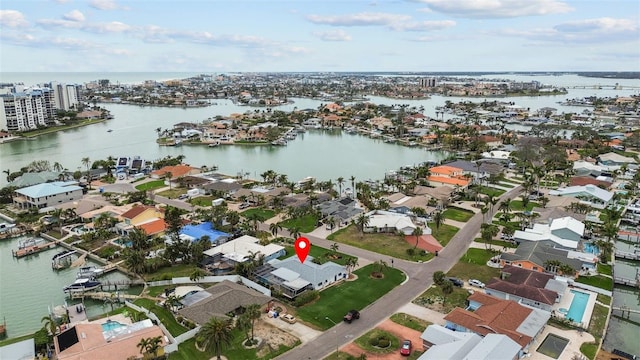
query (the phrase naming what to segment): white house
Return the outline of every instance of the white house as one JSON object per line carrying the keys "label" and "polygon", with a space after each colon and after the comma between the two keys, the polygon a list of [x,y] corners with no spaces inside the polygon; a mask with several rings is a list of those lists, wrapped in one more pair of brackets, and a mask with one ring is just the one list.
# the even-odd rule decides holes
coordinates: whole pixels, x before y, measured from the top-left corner
{"label": "white house", "polygon": [[81,199],[83,195],[83,189],[74,181],[68,181],[64,182],[59,182],[43,183],[16,190],[13,198],[13,202],[18,208],[25,209],[35,207],[40,209],[52,207],[61,204]]}
{"label": "white house", "polygon": [[576,198],[589,205],[596,208],[603,209],[607,207],[613,197],[613,193],[590,184],[589,185],[577,186],[572,186],[549,191],[549,195],[560,196],[567,196]]}
{"label": "white house", "polygon": [[598,162],[603,165],[612,166],[620,166],[624,164],[635,164],[638,162],[634,158],[628,157],[623,156],[613,152],[608,153],[604,154],[598,156]]}
{"label": "white house", "polygon": [[260,245],[260,239],[246,235],[240,237],[209,249],[204,252],[205,255],[219,260],[226,260],[235,263],[241,263],[246,261],[254,254],[263,254],[265,262],[275,259],[286,254],[285,248],[283,246],[271,243],[267,245]]}
{"label": "white house", "polygon": [[401,232],[405,235],[411,235],[417,226],[413,222],[409,216],[393,212],[377,210],[364,214],[369,218],[368,224],[364,227],[364,232]]}
{"label": "white house", "polygon": [[584,234],[585,224],[569,216],[561,218],[553,219],[550,224],[534,224],[532,228],[528,228],[523,231],[518,230],[514,233],[513,237],[515,241],[543,241],[550,240],[562,247],[568,249],[576,250],[581,238]]}
{"label": "white house", "polygon": [[417,360],[461,359],[466,360],[514,359],[518,359],[520,354],[520,345],[505,335],[499,334],[488,334],[484,337],[468,332],[457,332],[436,324],[427,327],[420,337],[426,350]]}

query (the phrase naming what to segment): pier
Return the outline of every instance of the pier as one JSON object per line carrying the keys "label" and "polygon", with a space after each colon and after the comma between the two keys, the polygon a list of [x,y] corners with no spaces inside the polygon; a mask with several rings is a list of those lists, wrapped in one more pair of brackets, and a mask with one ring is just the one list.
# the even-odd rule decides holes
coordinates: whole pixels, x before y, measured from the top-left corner
{"label": "pier", "polygon": [[29,239],[29,240],[21,244],[17,250],[12,250],[13,257],[19,258],[35,254],[48,249],[56,245],[55,241],[44,243],[38,243],[33,239]]}
{"label": "pier", "polygon": [[70,299],[87,299],[104,300],[102,301],[111,300],[117,301],[119,302],[125,299],[136,299],[140,297],[138,295],[126,294],[119,293],[113,292],[87,292],[83,293],[70,293]]}
{"label": "pier", "polygon": [[617,259],[621,259],[632,260],[636,261],[640,260],[640,254],[635,251],[634,252],[616,251],[615,252],[615,258]]}
{"label": "pier", "polygon": [[17,226],[1,233],[0,234],[0,240],[9,239],[22,236],[26,234],[27,234],[27,229]]}
{"label": "pier", "polygon": [[[621,307],[612,306],[611,309],[613,311],[621,311],[622,315],[622,317],[628,319],[630,315],[631,314],[640,314],[640,310],[634,309],[632,309],[627,306],[619,306]],[[626,313],[626,318],[625,316]]]}

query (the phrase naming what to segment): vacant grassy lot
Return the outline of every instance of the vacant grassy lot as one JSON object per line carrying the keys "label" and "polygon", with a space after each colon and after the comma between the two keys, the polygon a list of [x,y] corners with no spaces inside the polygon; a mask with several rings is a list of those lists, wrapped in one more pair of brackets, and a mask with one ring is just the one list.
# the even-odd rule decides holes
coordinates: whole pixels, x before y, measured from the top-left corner
{"label": "vacant grassy lot", "polygon": [[423,332],[428,326],[432,324],[431,322],[424,320],[408,314],[402,313],[395,313],[390,318],[393,322],[418,331]]}
{"label": "vacant grassy lot", "polygon": [[[514,211],[523,211],[525,210],[523,204],[524,203],[520,200],[512,200],[510,203],[511,210]],[[529,202],[526,207],[526,211],[530,211],[535,207],[539,207],[539,204],[535,202]]]}
{"label": "vacant grassy lot", "polygon": [[[490,240],[488,243],[494,247],[502,248],[506,247],[507,248],[517,248],[517,244],[513,242],[506,241],[500,240]],[[474,242],[482,243],[485,244],[486,242],[480,238],[476,238],[475,237]]]}
{"label": "vacant grassy lot", "polygon": [[147,282],[163,280],[168,280],[174,277],[189,277],[197,267],[195,265],[185,264],[181,264],[162,268],[157,270],[151,274],[146,274],[143,276]]}
{"label": "vacant grassy lot", "polygon": [[479,192],[488,196],[498,197],[504,193],[505,193],[505,191],[500,189],[495,188],[486,186],[483,186],[479,188]]}
{"label": "vacant grassy lot", "polygon": [[443,247],[446,246],[453,236],[457,233],[459,229],[454,226],[446,224],[441,224],[439,228],[436,229],[435,225],[431,222],[428,226],[432,229],[432,234],[438,241]]}
{"label": "vacant grassy lot", "polygon": [[597,263],[597,270],[599,274],[612,276],[612,265],[608,264]]}
{"label": "vacant grassy lot", "polygon": [[[334,252],[329,249],[317,246],[312,244],[309,252],[309,256],[311,256],[315,259],[319,259],[323,263],[329,261],[342,265],[345,265],[349,258],[353,257],[340,252]],[[285,259],[295,255],[295,250],[293,246],[285,246],[286,255],[281,258]]]}
{"label": "vacant grassy lot", "polygon": [[145,308],[149,310],[155,314],[164,325],[167,329],[174,337],[184,333],[188,330],[178,323],[172,314],[169,310],[163,307],[156,305],[154,301],[149,299],[140,298],[134,301],[134,304]]}
{"label": "vacant grassy lot", "polygon": [[492,278],[499,276],[500,270],[495,268],[491,268],[485,264],[497,253],[489,250],[475,248],[471,248],[467,250],[466,254],[462,256],[458,263],[446,274],[451,276],[466,280],[472,278],[474,278],[486,283]]}
{"label": "vacant grassy lot", "polygon": [[465,288],[454,287],[454,291],[445,298],[444,305],[443,302],[443,294],[440,287],[434,285],[412,302],[418,305],[423,306],[442,313],[448,313],[456,307],[460,307],[464,308],[466,305],[466,300],[470,294]]}
{"label": "vacant grassy lot", "polygon": [[140,191],[144,191],[157,189],[166,186],[164,183],[164,180],[156,180],[152,181],[137,185],[135,188]]}
{"label": "vacant grassy lot", "polygon": [[308,214],[300,218],[293,219],[289,219],[281,222],[283,228],[291,229],[295,227],[299,228],[300,232],[307,233],[313,231],[316,227],[318,220],[318,218],[313,215]]}
{"label": "vacant grassy lot", "polygon": [[[252,208],[240,213],[243,217],[248,218],[254,214],[258,216],[259,221],[263,222],[275,216],[275,211],[267,209],[261,208]],[[285,226],[283,225],[283,227],[287,227]],[[306,232],[308,231],[304,231],[302,232]]]}
{"label": "vacant grassy lot", "polygon": [[185,188],[177,188],[173,187],[175,188],[165,190],[157,193],[157,195],[158,195],[171,199],[177,199],[179,196],[187,193],[187,189]]}
{"label": "vacant grassy lot", "polygon": [[366,233],[362,236],[355,226],[352,225],[337,231],[329,236],[328,239],[340,243],[346,244],[393,257],[413,261],[427,261],[433,258],[433,254],[422,255],[422,253],[419,249],[412,255],[407,254],[407,249],[413,249],[414,246],[406,242],[403,237],[394,234],[376,233]]}
{"label": "vacant grassy lot", "polygon": [[299,308],[296,311],[298,318],[321,330],[326,330],[334,325],[324,317],[328,317],[336,323],[341,322],[344,315],[351,309],[361,310],[394,288],[405,280],[405,275],[400,271],[394,268],[389,268],[385,270],[383,279],[375,279],[370,276],[373,269],[373,265],[368,265],[355,271],[354,273],[359,278],[355,281],[343,282],[339,284],[322,291],[318,300],[312,303]]}
{"label": "vacant grassy lot", "polygon": [[474,213],[470,211],[464,209],[453,207],[448,207],[443,213],[444,218],[449,219],[456,221],[462,222],[466,222],[473,217]]}
{"label": "vacant grassy lot", "polygon": [[199,196],[189,200],[189,202],[193,205],[199,206],[206,207],[212,206],[212,202],[215,198],[212,196]]}
{"label": "vacant grassy lot", "polygon": [[607,290],[612,290],[613,286],[613,279],[611,278],[599,275],[594,276],[581,276],[574,281],[581,283],[601,288]]}

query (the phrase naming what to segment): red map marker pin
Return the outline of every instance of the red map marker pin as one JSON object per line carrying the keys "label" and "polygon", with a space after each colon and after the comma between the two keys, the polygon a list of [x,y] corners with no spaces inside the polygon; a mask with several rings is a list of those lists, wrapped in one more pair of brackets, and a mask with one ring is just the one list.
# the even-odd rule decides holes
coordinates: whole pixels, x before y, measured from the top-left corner
{"label": "red map marker pin", "polygon": [[296,240],[294,245],[296,253],[301,263],[305,263],[304,262],[310,250],[311,245],[308,239],[304,237],[301,237]]}

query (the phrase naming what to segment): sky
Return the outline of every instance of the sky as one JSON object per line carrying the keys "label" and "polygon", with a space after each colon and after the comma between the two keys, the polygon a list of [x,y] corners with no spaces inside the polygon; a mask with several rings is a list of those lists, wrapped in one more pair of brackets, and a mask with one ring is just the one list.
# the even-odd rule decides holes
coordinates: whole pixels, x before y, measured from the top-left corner
{"label": "sky", "polygon": [[3,0],[0,4],[0,72],[221,72],[376,71],[437,72],[456,71],[640,71],[640,1],[636,0],[361,0],[293,0],[281,1],[259,0],[171,0]]}

